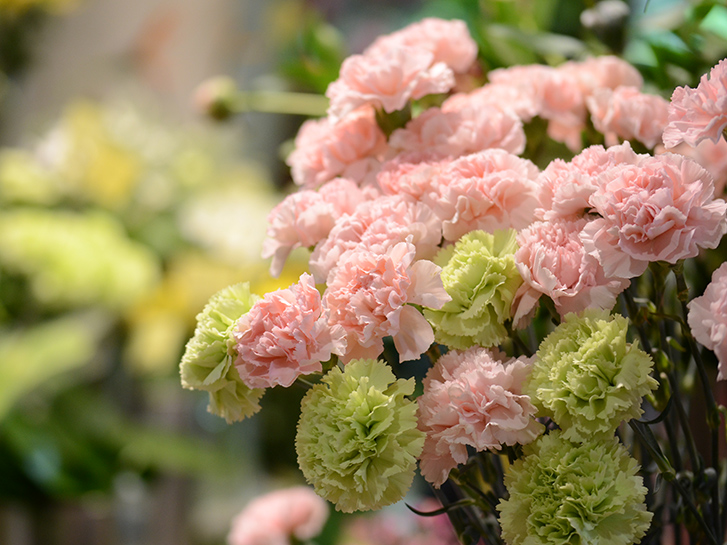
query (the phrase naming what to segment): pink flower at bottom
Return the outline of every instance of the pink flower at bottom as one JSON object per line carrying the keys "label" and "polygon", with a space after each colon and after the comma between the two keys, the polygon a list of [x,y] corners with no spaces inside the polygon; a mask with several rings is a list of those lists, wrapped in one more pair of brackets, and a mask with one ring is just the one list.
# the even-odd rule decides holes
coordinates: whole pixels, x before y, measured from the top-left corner
{"label": "pink flower at bottom", "polygon": [[542,431],[542,426],[533,418],[536,410],[529,397],[522,393],[522,386],[530,371],[530,362],[522,358],[501,362],[498,355],[480,347],[475,347],[463,352],[452,350],[440,358],[424,379],[424,393],[418,398],[419,428],[427,434],[420,460],[420,470],[425,479],[437,487],[444,483],[451,469],[468,460],[467,445],[479,451],[501,449],[502,445],[526,444],[534,440]]}
{"label": "pink flower at bottom", "polygon": [[275,491],[256,498],[248,504],[246,508],[233,519],[227,541],[229,545],[290,545],[293,538],[303,541],[316,537],[320,534],[329,516],[329,505],[309,487],[299,486]]}
{"label": "pink flower at bottom", "polygon": [[249,312],[239,320],[233,334],[236,344],[237,356],[235,364],[243,382],[250,388],[266,388],[278,385],[289,387],[299,376],[322,371],[321,362],[326,361],[334,354],[343,355],[346,346],[345,333],[340,326],[328,326],[328,312],[321,306],[321,298],[311,275],[304,273],[298,283],[288,288],[266,294],[264,298],[253,305]]}
{"label": "pink flower at bottom", "polygon": [[396,244],[385,253],[375,253],[362,248],[357,248],[346,253],[339,264],[329,275],[323,302],[330,311],[330,324],[344,329],[347,334],[347,349],[341,359],[345,362],[359,358],[377,358],[383,350],[383,337],[392,336],[401,361],[416,360],[434,343],[434,334],[431,326],[419,311],[409,303],[440,309],[450,298],[442,284],[440,267],[427,260],[414,261],[416,249],[410,241]]}
{"label": "pink flower at bottom", "polygon": [[727,380],[727,263],[723,263],[713,274],[710,283],[702,296],[695,298],[688,303],[688,323],[696,340],[706,347],[714,352],[718,360],[718,375],[717,380]]}
{"label": "pink flower at bottom", "polygon": [[664,144],[668,149],[684,141],[695,148],[702,140],[709,139],[715,143],[721,138],[723,133],[727,128],[727,59],[723,59],[711,69],[709,77],[703,75],[697,88],[677,87],[672,95],[668,113],[668,124],[664,131],[663,138]]}

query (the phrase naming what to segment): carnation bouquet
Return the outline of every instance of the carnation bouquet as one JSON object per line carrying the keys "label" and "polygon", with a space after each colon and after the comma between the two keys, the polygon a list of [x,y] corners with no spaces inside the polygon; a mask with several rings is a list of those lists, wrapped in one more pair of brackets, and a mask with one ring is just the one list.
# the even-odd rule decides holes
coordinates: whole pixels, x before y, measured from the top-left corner
{"label": "carnation bouquet", "polygon": [[[694,543],[722,544],[725,536],[725,476],[721,438],[723,419],[715,385],[727,376],[727,269],[719,243],[727,230],[727,204],[724,200],[727,112],[727,59],[721,61],[693,88],[676,88],[670,101],[642,91],[642,75],[615,55],[569,61],[558,66],[530,65],[483,71],[477,62],[478,49],[463,21],[428,18],[375,41],[361,54],[348,57],[328,91],[328,115],[302,125],[288,160],[297,189],[271,211],[262,256],[271,259],[271,274],[280,274],[291,251],[309,249],[309,270],[287,289],[257,295],[242,281],[215,294],[201,313],[180,365],[183,387],[209,392],[209,410],[231,422],[253,416],[266,389],[300,384],[309,389],[302,402],[295,443],[301,472],[319,495],[344,512],[376,510],[403,499],[418,470],[443,507],[421,515],[448,514],[462,543],[583,544],[679,543],[687,533]],[[424,373],[402,377],[400,362],[417,361]]]}

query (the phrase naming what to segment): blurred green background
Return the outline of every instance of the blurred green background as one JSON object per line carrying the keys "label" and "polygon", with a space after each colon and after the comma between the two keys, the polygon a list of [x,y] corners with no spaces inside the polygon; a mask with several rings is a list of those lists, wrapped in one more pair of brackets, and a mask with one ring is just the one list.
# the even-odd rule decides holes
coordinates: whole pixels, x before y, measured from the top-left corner
{"label": "blurred green background", "polygon": [[[113,544],[222,545],[231,519],[251,497],[275,486],[301,483],[292,446],[301,391],[273,389],[262,399],[263,412],[234,426],[206,413],[206,394],[181,389],[177,365],[198,313],[212,293],[232,283],[248,279],[258,294],[293,283],[305,265],[304,257],[290,261],[280,279],[271,279],[259,257],[267,213],[291,187],[284,157],[304,116],[248,112],[220,125],[206,119],[194,108],[194,88],[208,77],[229,73],[244,91],[323,93],[347,54],[359,52],[377,37],[426,16],[465,19],[480,48],[483,82],[488,69],[527,63],[557,64],[598,54],[620,54],[643,73],[646,90],[668,97],[675,85],[696,85],[700,76],[727,54],[727,9],[723,1],[421,0],[355,2],[351,0],[0,0],[0,542],[10,545]],[[334,518],[321,542],[342,542],[342,518]]]}

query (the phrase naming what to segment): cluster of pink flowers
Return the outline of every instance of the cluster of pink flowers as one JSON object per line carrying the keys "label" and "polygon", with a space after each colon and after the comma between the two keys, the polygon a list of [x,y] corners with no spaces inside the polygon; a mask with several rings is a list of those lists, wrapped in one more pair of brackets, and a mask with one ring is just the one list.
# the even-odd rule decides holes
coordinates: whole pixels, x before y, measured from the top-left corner
{"label": "cluster of pink flowers", "polygon": [[[402,361],[419,360],[437,339],[466,338],[463,348],[484,343],[476,334],[482,311],[502,328],[524,329],[545,296],[560,315],[592,309],[612,310],[619,294],[653,262],[676,263],[718,246],[727,229],[727,203],[716,197],[713,173],[727,173],[722,132],[727,125],[727,60],[720,62],[695,90],[677,88],[671,102],[642,92],[640,73],[622,60],[609,56],[556,66],[521,66],[490,71],[486,85],[465,92],[459,84],[475,63],[478,51],[463,22],[427,19],[381,39],[344,62],[338,79],[328,88],[328,117],[304,123],[288,160],[297,189],[271,212],[263,256],[272,258],[271,273],[279,275],[292,249],[310,248],[309,269],[294,286],[266,295],[235,323],[229,348],[243,384],[250,389],[289,386],[301,376],[325,371],[323,363],[379,358],[389,337]],[[465,351],[449,350],[428,373],[418,405],[418,430],[426,436],[420,462],[422,476],[437,487],[446,481],[451,470],[468,459],[468,449],[493,450],[534,441],[543,428],[534,418],[535,407],[521,389],[531,367],[527,358],[507,358],[494,347],[474,346]],[[704,296],[692,301],[689,321],[695,336],[727,366],[727,267],[718,270]],[[547,121],[547,135],[572,149],[571,160],[555,159],[541,169],[525,157],[527,124],[537,116]],[[606,144],[584,147],[589,119]],[[661,148],[662,137],[667,148],[683,143],[677,155]],[[712,148],[695,147],[708,137]],[[479,237],[465,237],[475,231],[487,233]],[[490,235],[507,230],[510,237]]]}
{"label": "cluster of pink flowers", "polygon": [[[380,356],[386,337],[391,337],[402,361],[418,359],[434,342],[435,334],[420,309],[440,309],[451,299],[435,258],[439,249],[475,230],[517,229],[516,266],[523,281],[508,312],[514,327],[526,327],[542,296],[550,297],[560,315],[592,308],[612,309],[619,293],[654,260],[672,264],[697,255],[701,248],[715,248],[727,230],[727,203],[714,197],[714,182],[708,171],[686,155],[666,153],[659,147],[667,122],[673,135],[677,92],[671,104],[660,97],[641,92],[642,78],[632,66],[611,55],[557,66],[521,66],[489,72],[489,82],[474,90],[457,92],[457,78],[469,71],[476,59],[476,47],[463,22],[429,19],[378,40],[361,54],[348,58],[326,94],[331,99],[327,118],[304,123],[289,160],[294,181],[302,187],[272,211],[263,255],[273,258],[271,272],[279,275],[289,251],[298,247],[312,248],[309,266],[315,281],[326,285],[321,299],[310,296],[306,307],[297,293],[314,290],[309,276],[296,287],[260,301],[238,327],[238,370],[250,388],[292,383],[296,376],[321,370],[316,360],[338,355],[342,361]],[[482,450],[532,440],[536,434],[531,407],[518,391],[527,366],[517,361],[504,365],[477,349],[471,354],[448,353],[437,366],[420,401],[422,425],[428,436],[422,460],[423,476],[440,485],[451,468],[466,459],[465,444]],[[548,135],[579,153],[569,161],[556,158],[542,170],[522,155],[526,144],[524,125],[537,116],[548,121]],[[715,108],[724,108],[724,61],[696,89],[713,127],[720,122]],[[425,95],[448,94],[438,103],[406,121],[410,104]],[[589,117],[608,145],[583,148],[583,134]],[[403,111],[405,122],[387,133],[377,124],[388,115],[395,121]],[[629,139],[662,153],[655,156],[633,152]],[[305,337],[305,347],[293,348]]]}

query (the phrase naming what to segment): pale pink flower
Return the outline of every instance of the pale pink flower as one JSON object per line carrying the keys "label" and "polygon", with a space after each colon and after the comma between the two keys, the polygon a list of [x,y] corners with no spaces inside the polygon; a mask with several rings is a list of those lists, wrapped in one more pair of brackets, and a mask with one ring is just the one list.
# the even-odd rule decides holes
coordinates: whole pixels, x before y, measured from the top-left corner
{"label": "pale pink flower", "polygon": [[607,277],[597,259],[585,251],[579,236],[583,227],[587,224],[586,218],[572,221],[555,219],[547,222],[535,222],[519,233],[517,238],[519,247],[515,254],[516,265],[524,281],[516,298],[518,303],[514,316],[515,324],[530,313],[542,293],[552,299],[558,312],[562,316],[570,312],[580,312],[587,308],[598,308],[610,310],[614,306],[617,296],[629,285],[627,280]]}
{"label": "pale pink flower", "polygon": [[637,69],[618,56],[608,56],[593,57],[581,62],[570,61],[560,66],[561,70],[569,72],[577,79],[584,95],[589,95],[599,88],[615,89],[621,86],[634,87],[640,89],[643,83],[643,79]]}
{"label": "pale pink flower", "polygon": [[404,128],[395,130],[390,137],[389,144],[392,148],[404,151],[424,151],[456,157],[492,148],[500,148],[514,154],[522,153],[525,148],[525,136],[521,120],[513,113],[493,105],[482,105],[478,107],[464,107],[446,112],[438,108],[431,108],[411,120]]}
{"label": "pale pink flower", "polygon": [[590,196],[595,192],[597,185],[597,175],[616,165],[626,163],[634,164],[647,155],[638,155],[630,148],[630,144],[627,140],[623,144],[606,149],[601,146],[590,146],[574,157],[570,163],[556,158],[541,172],[536,181],[539,187],[538,197],[540,204],[535,213],[538,219],[550,221],[557,218],[570,219],[580,218],[591,209]]}
{"label": "pale pink flower", "polygon": [[334,123],[328,118],[306,121],[301,127],[295,139],[295,148],[286,161],[291,168],[291,176],[296,184],[309,188],[315,188],[338,176],[349,178],[359,183],[372,171],[376,169],[387,148],[386,138],[376,122],[373,108],[361,108],[347,117],[339,123]]}
{"label": "pale pink flower", "polygon": [[477,45],[471,37],[465,22],[460,20],[446,20],[435,18],[426,18],[388,35],[380,37],[364,51],[364,55],[373,56],[385,56],[394,48],[404,46],[426,50],[433,53],[433,63],[442,62],[458,73],[466,72],[476,60],[477,54]]}
{"label": "pale pink flower", "polygon": [[338,79],[329,85],[325,95],[330,99],[328,114],[330,118],[337,122],[347,116],[351,112],[365,105],[369,105],[389,113],[400,110],[412,99],[417,99],[426,95],[447,92],[454,84],[454,73],[443,62],[434,62],[434,55],[428,50],[402,46],[391,49],[386,55],[352,55],[343,62]]}
{"label": "pale pink flower", "polygon": [[452,469],[469,459],[467,447],[472,447],[477,451],[500,450],[503,445],[525,444],[534,440],[541,432],[543,427],[533,417],[536,410],[528,396],[522,393],[523,383],[530,372],[531,362],[524,358],[500,361],[501,354],[495,354],[481,347],[475,347],[463,352],[452,350],[440,358],[424,379],[424,392],[418,399],[418,427],[427,434],[420,460],[420,470],[425,479],[437,487],[444,483]]}
{"label": "pale pink flower", "polygon": [[435,181],[438,187],[439,199],[435,206],[435,213],[441,218],[444,240],[455,241],[468,232],[479,229],[491,232],[497,229],[514,228],[520,230],[534,221],[534,210],[538,204],[537,195],[538,188],[535,182],[538,172],[537,167],[531,162],[499,149],[493,149],[458,158],[446,168]]}
{"label": "pale pink flower", "polygon": [[668,148],[674,147],[682,141],[694,147],[698,145],[702,140],[709,139],[716,144],[727,128],[727,59],[723,59],[711,69],[709,79],[706,74],[702,76],[696,89],[692,89],[687,86],[683,87],[677,87],[672,94],[668,117],[669,122],[663,134],[664,145]]}
{"label": "pale pink flower", "polygon": [[443,286],[440,274],[442,269],[428,260],[414,261],[416,248],[407,240],[397,244],[385,253],[376,253],[360,247],[347,253],[335,269],[329,275],[323,302],[330,311],[329,323],[333,326],[342,326],[346,332],[348,343],[346,352],[341,359],[345,362],[359,358],[377,358],[383,350],[383,337],[392,336],[401,361],[417,360],[430,346],[434,340],[433,328],[411,303],[438,309],[450,299]]}
{"label": "pale pink flower", "polygon": [[529,86],[512,85],[504,83],[489,83],[468,93],[458,93],[446,98],[441,107],[443,112],[458,111],[467,108],[476,108],[494,106],[511,111],[524,122],[528,122],[539,112],[539,102]]}
{"label": "pale pink flower", "polygon": [[336,220],[343,215],[353,213],[357,206],[367,199],[356,183],[346,179],[340,178],[323,185],[319,191],[309,190],[302,190],[288,196],[272,210],[268,216],[267,237],[263,243],[262,257],[266,259],[272,257],[270,271],[273,276],[278,277],[286,260],[291,251],[299,247],[311,247],[327,237]]}
{"label": "pale pink flower", "polygon": [[641,93],[637,88],[621,86],[613,90],[605,88],[596,89],[586,100],[594,127],[604,135],[606,144],[611,146],[619,143],[618,138],[627,140],[636,139],[647,147],[652,148],[661,141],[662,134],[667,123],[668,102],[659,96]]}
{"label": "pale pink flower", "polygon": [[[679,144],[675,147],[670,149],[671,152],[686,156],[696,161],[708,171],[714,179],[715,193],[716,198],[724,196],[727,185],[727,140],[721,138],[716,144],[709,140],[704,140],[698,144],[696,148],[684,143]],[[664,146],[658,146],[655,150],[655,154],[660,154],[665,152]]]}
{"label": "pale pink flower", "polygon": [[266,388],[278,385],[289,387],[299,376],[322,371],[321,362],[329,360],[332,354],[343,355],[346,346],[345,333],[340,326],[328,325],[328,311],[322,307],[320,294],[311,275],[304,273],[297,283],[288,288],[269,293],[256,303],[238,322],[233,332],[237,354],[235,364],[243,382],[250,388]]}
{"label": "pale pink flower", "polygon": [[227,541],[229,545],[291,545],[293,538],[299,541],[307,541],[320,534],[329,516],[329,505],[309,487],[300,486],[275,491],[255,498],[233,519]]}
{"label": "pale pink flower", "polygon": [[718,375],[717,380],[727,380],[727,263],[723,263],[712,275],[711,280],[702,296],[695,298],[688,303],[688,323],[696,340],[710,350],[714,352],[718,360]]}
{"label": "pale pink flower", "polygon": [[722,199],[713,199],[713,185],[710,175],[693,160],[674,154],[665,154],[641,159],[638,165],[624,164],[609,169],[599,176],[599,188],[590,198],[591,205],[602,217],[591,222],[583,228],[582,239],[588,252],[598,257],[607,275],[628,278],[641,275],[651,261],[665,261],[673,264],[682,259],[695,257],[701,248],[716,248],[727,228],[725,216],[727,205]]}
{"label": "pale pink flower", "polygon": [[394,195],[403,194],[411,196],[415,200],[430,204],[435,199],[431,196],[435,193],[432,183],[433,178],[451,161],[449,157],[427,151],[415,151],[402,153],[383,164],[377,176],[377,183],[383,194],[388,195]]}
{"label": "pale pink flower", "polygon": [[353,214],[341,217],[336,223],[326,239],[320,242],[313,251],[309,261],[310,270],[318,282],[324,282],[332,269],[334,269],[343,254],[358,247],[362,247],[378,253],[384,253],[393,246],[410,238],[416,249],[416,259],[427,259],[433,257],[437,251],[442,238],[442,228],[441,221],[427,205],[404,194],[385,196],[363,203]]}
{"label": "pale pink flower", "polygon": [[527,65],[494,70],[489,75],[491,83],[514,86],[527,96],[531,96],[533,101],[537,106],[537,115],[549,121],[547,134],[555,140],[566,143],[574,152],[581,148],[581,132],[585,127],[586,112],[585,99],[580,83],[572,70],[561,69],[540,65]]}

